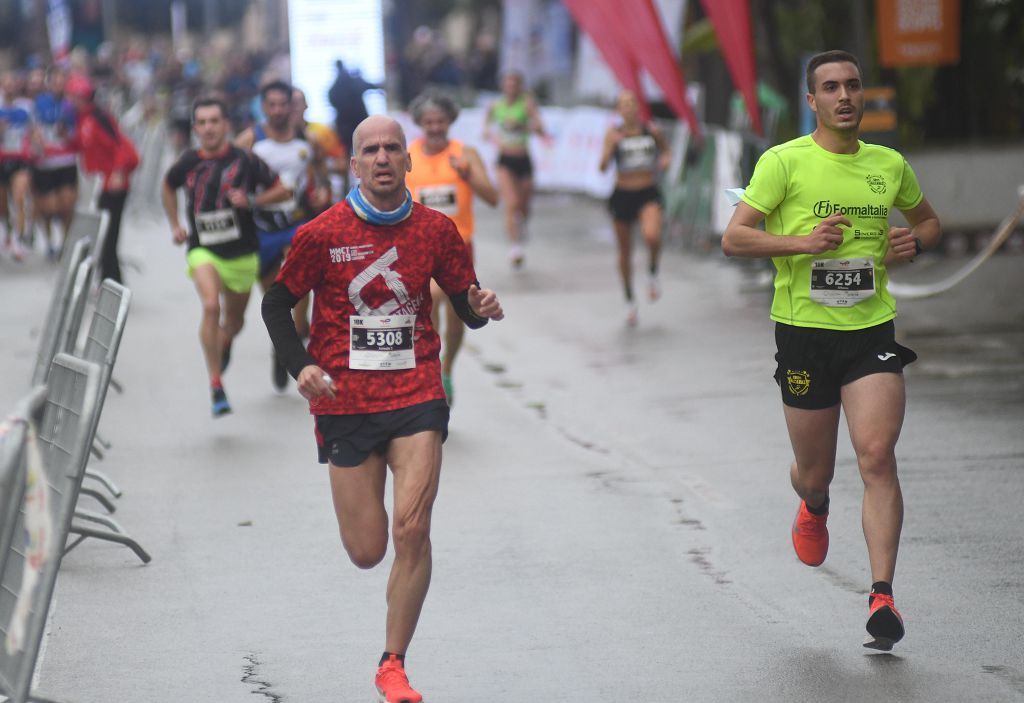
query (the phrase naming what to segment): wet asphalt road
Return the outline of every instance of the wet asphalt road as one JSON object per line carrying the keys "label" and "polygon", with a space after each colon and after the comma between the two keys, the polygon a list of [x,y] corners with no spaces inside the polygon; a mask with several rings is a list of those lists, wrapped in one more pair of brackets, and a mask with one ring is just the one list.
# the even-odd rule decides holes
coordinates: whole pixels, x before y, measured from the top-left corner
{"label": "wet asphalt road", "polygon": [[[962,286],[939,298],[902,303],[897,334],[921,356],[907,371],[909,410],[898,452],[907,512],[895,588],[909,634],[890,655],[861,648],[869,574],[859,522],[861,486],[848,440],[841,435],[830,522],[832,547],[824,566],[810,570],[793,556],[787,532],[797,503],[786,478],[790,452],[774,383],[769,298],[753,269],[669,241],[663,266],[664,298],[641,306],[639,327],[627,329],[615,275],[610,227],[600,206],[585,199],[549,195],[538,201],[526,269],[509,271],[496,213],[479,210],[478,269],[482,282],[502,295],[508,318],[470,335],[456,372],[456,401],[434,523],[434,583],[408,661],[412,680],[430,703],[557,701],[1024,701],[1024,362],[1024,255],[1001,254]],[[385,569],[359,572],[340,549],[324,472],[315,462],[310,421],[293,389],[277,395],[269,384],[269,345],[254,302],[225,382],[236,413],[212,422],[196,335],[198,304],[162,222],[137,216],[124,235],[123,253],[143,269],[128,271],[135,299],[116,373],[126,393],[109,397],[100,430],[116,445],[102,465],[125,489],[116,516],[155,556],[144,568],[123,548],[97,543],[80,545],[64,562],[40,673],[40,693],[74,703],[205,701],[368,702],[383,636]],[[0,310],[5,374],[0,400],[10,408],[23,389],[36,347],[32,332],[46,305],[46,265],[0,262],[0,298],[24,302]],[[924,257],[899,280],[935,280],[964,261]]]}

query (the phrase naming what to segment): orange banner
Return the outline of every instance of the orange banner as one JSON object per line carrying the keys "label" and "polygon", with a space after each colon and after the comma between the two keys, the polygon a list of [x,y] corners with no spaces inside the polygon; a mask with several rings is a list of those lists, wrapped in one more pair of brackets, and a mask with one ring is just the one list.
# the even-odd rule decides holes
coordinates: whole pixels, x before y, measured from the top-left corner
{"label": "orange banner", "polygon": [[916,65],[959,64],[960,56],[960,0],[876,0],[876,12],[879,42],[879,61],[882,66],[890,67]]}
{"label": "orange banner", "polygon": [[860,126],[861,132],[887,132],[895,130],[897,126],[895,92],[892,87],[883,86],[879,87],[864,88],[864,110]]}

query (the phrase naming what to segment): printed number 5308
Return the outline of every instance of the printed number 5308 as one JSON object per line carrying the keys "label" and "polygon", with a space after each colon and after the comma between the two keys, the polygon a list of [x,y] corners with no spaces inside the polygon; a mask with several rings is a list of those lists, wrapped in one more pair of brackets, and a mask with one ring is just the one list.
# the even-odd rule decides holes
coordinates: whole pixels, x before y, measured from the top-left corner
{"label": "printed number 5308", "polygon": [[366,336],[366,342],[368,346],[397,346],[403,344],[403,334],[401,330],[391,330],[389,331],[367,331]]}

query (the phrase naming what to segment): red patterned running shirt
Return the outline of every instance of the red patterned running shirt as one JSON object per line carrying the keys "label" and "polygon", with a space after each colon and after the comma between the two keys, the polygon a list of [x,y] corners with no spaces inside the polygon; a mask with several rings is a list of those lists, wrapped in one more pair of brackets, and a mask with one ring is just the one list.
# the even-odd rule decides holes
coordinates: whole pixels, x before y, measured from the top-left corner
{"label": "red patterned running shirt", "polygon": [[[430,278],[434,279],[449,296],[464,292],[477,280],[469,253],[453,222],[447,216],[415,202],[410,216],[396,225],[373,225],[359,218],[344,200],[298,229],[277,280],[298,298],[314,291],[313,311],[308,352],[331,377],[338,389],[334,400],[324,396],[309,403],[313,415],[343,415],[390,411],[445,397],[440,376],[440,339],[431,322]],[[415,360],[414,368],[381,369],[353,368],[351,350],[366,341],[366,332],[358,333],[353,344],[352,323],[367,324],[367,318],[388,318],[368,323],[387,322],[405,314],[415,318],[411,350],[404,353]],[[388,343],[403,339],[397,331],[388,338]]]}

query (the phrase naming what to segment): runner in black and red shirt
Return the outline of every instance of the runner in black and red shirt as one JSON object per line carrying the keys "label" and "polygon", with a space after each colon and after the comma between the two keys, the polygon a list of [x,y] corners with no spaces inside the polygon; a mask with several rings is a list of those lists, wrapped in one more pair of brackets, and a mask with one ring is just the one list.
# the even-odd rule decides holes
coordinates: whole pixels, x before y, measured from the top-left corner
{"label": "runner in black and red shirt", "polygon": [[[227,142],[228,125],[226,104],[216,98],[200,98],[193,107],[193,128],[200,141],[200,149],[188,149],[167,172],[162,188],[163,205],[176,244],[188,243],[188,274],[193,278],[203,307],[200,337],[211,383],[212,411],[215,417],[231,412],[221,380],[233,339],[242,328],[250,291],[257,278],[259,265],[258,244],[252,213],[252,208],[284,200],[290,193],[260,158]],[[188,230],[180,225],[176,190],[186,188]]]}
{"label": "runner in black and red shirt", "polygon": [[[345,549],[355,564],[368,569],[383,560],[388,544],[388,520],[383,489],[388,465],[394,474],[394,562],[389,580],[386,648],[375,679],[381,701],[417,703],[423,698],[409,686],[404,670],[404,655],[413,635],[430,580],[431,560],[429,525],[440,472],[441,445],[447,432],[449,411],[440,379],[439,337],[431,323],[430,278],[436,279],[465,323],[473,329],[504,316],[494,292],[479,289],[469,254],[451,219],[413,201],[404,183],[411,166],[402,129],[393,119],[375,115],[362,122],[355,132],[352,168],[361,181],[345,200],[299,229],[278,279],[263,300],[263,315],[276,349],[311,405],[321,463],[328,463],[334,503]],[[315,293],[312,326],[308,351],[301,346],[289,309],[311,290]]]}

